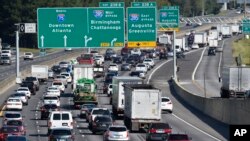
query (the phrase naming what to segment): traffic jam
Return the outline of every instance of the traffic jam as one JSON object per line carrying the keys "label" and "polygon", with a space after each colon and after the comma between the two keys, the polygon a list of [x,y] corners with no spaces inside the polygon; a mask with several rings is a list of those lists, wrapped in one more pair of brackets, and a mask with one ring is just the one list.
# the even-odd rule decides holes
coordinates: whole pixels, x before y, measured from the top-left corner
{"label": "traffic jam", "polygon": [[[90,53],[84,53],[77,57],[70,60],[64,60],[50,67],[46,65],[31,65],[31,76],[24,78],[15,91],[6,101],[4,105],[4,113],[2,119],[1,135],[0,139],[4,141],[11,141],[18,137],[18,140],[24,140],[30,135],[29,130],[26,128],[29,121],[25,116],[28,111],[26,110],[30,105],[30,100],[34,99],[38,103],[35,114],[35,119],[37,124],[46,124],[42,126],[36,126],[38,131],[43,132],[43,136],[38,136],[43,139],[51,141],[58,140],[63,140],[68,141],[79,140],[76,135],[93,134],[101,135],[104,141],[125,140],[131,140],[130,137],[132,133],[143,133],[146,141],[161,140],[166,140],[170,141],[177,140],[187,141],[191,139],[188,134],[174,133],[171,126],[167,123],[161,121],[162,114],[171,114],[173,111],[173,105],[170,98],[162,95],[162,91],[145,82],[149,74],[161,60],[161,56],[167,56],[164,49],[151,49],[145,50],[124,48],[119,51],[110,48],[101,53],[97,50],[91,50]],[[106,97],[105,104],[100,98]]]}

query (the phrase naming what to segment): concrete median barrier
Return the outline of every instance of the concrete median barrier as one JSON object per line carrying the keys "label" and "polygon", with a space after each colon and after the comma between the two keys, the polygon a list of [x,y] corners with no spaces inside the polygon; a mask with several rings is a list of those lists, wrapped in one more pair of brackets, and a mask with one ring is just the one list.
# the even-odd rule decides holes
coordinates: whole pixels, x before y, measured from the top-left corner
{"label": "concrete median barrier", "polygon": [[211,98],[206,98],[195,95],[190,92],[182,87],[178,82],[173,80],[172,85],[177,95],[181,97],[186,103],[205,114],[217,120],[227,124],[250,124],[250,119],[249,121],[250,113],[250,108],[249,110],[250,104],[250,99],[231,99]]}

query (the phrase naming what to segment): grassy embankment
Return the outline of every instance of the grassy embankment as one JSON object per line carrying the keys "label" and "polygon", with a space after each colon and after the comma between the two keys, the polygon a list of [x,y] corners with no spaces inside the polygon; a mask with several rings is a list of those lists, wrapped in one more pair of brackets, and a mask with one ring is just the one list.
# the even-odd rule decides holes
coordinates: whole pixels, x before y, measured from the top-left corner
{"label": "grassy embankment", "polygon": [[[26,52],[39,53],[39,49],[25,48],[20,48],[20,52]],[[50,53],[58,50],[59,49],[47,49],[47,53]]]}
{"label": "grassy embankment", "polygon": [[243,39],[236,41],[233,43],[232,54],[233,52],[233,57],[238,57],[240,53],[240,55],[242,60],[242,64],[244,64],[248,66],[250,66],[250,39],[247,39],[243,38]]}

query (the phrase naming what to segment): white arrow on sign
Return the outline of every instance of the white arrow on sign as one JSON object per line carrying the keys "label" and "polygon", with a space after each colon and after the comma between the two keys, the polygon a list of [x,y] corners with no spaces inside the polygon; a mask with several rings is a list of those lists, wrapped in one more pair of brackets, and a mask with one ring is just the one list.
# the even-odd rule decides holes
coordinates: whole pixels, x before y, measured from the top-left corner
{"label": "white arrow on sign", "polygon": [[44,47],[44,36],[43,35],[39,38],[41,38],[41,47]]}
{"label": "white arrow on sign", "polygon": [[89,37],[88,39],[87,35],[84,36],[85,42],[85,47],[87,47],[88,40],[89,41],[93,40],[92,39],[92,37]]}
{"label": "white arrow on sign", "polygon": [[113,40],[111,42],[111,46],[113,46],[114,42],[117,41],[117,38],[113,38]]}
{"label": "white arrow on sign", "polygon": [[65,34],[63,38],[64,38],[64,47],[67,47],[67,36]]}

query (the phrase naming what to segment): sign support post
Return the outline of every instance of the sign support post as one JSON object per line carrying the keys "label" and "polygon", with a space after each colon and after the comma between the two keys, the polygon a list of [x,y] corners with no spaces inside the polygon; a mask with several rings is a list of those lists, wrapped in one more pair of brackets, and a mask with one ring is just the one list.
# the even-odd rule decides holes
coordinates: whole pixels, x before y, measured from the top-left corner
{"label": "sign support post", "polygon": [[176,49],[175,42],[176,34],[175,36],[176,32],[177,31],[173,31],[173,58],[174,64],[173,62],[174,66],[173,69],[174,67],[174,72],[173,77],[176,81],[177,80],[176,75],[177,77],[176,73],[177,69],[176,66],[177,68],[176,54]]}
{"label": "sign support post", "polygon": [[20,76],[20,75],[19,72],[20,74],[19,69],[19,32],[17,29],[16,34],[16,78],[19,78]]}

